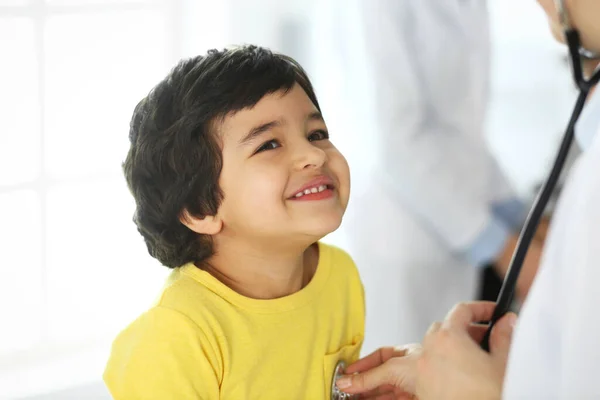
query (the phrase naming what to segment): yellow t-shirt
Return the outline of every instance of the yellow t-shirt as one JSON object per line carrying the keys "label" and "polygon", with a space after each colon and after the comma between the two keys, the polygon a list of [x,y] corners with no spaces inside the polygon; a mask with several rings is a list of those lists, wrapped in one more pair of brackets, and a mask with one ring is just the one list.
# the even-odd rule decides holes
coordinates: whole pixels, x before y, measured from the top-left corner
{"label": "yellow t-shirt", "polygon": [[157,304],[138,318],[116,338],[104,375],[105,382],[115,400],[128,399],[213,399],[252,400],[330,399],[334,368],[340,359],[349,364],[358,358],[364,335],[364,298],[362,285],[354,263],[346,253],[337,248],[319,243],[319,262],[314,276],[307,286],[296,293],[279,299],[267,300],[250,299],[235,292],[206,272],[190,264],[174,269]]}

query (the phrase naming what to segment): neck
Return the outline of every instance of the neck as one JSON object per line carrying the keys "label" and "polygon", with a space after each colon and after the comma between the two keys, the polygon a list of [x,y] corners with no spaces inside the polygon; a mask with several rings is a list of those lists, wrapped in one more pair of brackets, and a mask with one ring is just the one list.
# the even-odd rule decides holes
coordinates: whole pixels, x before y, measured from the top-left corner
{"label": "neck", "polygon": [[315,273],[318,260],[318,249],[316,244],[309,246],[290,246],[283,248],[275,248],[271,243],[261,246],[254,243],[221,243],[215,240],[216,253],[201,267],[236,292],[244,296],[256,299],[272,299],[284,297],[299,291],[309,283]]}

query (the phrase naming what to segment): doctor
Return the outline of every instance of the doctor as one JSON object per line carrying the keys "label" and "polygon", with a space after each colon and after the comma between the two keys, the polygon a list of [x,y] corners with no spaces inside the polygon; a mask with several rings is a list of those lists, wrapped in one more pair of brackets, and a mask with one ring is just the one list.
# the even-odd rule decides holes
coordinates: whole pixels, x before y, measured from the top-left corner
{"label": "doctor", "polygon": [[[365,59],[365,77],[348,82],[347,86],[355,88],[359,79],[372,85],[372,125],[356,129],[370,95],[350,97],[357,108],[343,117],[354,120],[354,126],[343,130],[345,135],[351,135],[353,128],[362,139],[360,164],[353,168],[353,195],[343,229],[348,238],[348,248],[357,263],[365,286],[367,310],[364,350],[369,351],[388,343],[421,341],[431,321],[443,318],[449,308],[460,300],[477,298],[482,268],[493,262],[500,276],[504,276],[527,210],[516,196],[487,145],[484,136],[484,122],[488,100],[490,45],[486,4],[483,0],[350,0],[336,7],[330,25],[338,30],[339,51],[346,59],[344,71]],[[536,272],[543,240],[533,243],[517,289],[519,298],[524,299]],[[376,141],[375,164],[370,169],[364,165],[365,147]],[[348,41],[353,46],[343,48]],[[319,24],[320,31],[327,25]]]}
{"label": "doctor", "polygon": [[[416,393],[421,400],[434,399],[529,399],[585,399],[600,398],[598,375],[600,368],[600,317],[598,311],[600,299],[597,283],[600,279],[600,150],[600,94],[592,94],[576,127],[576,138],[584,151],[569,177],[550,230],[541,268],[524,306],[511,343],[511,330],[515,317],[511,313],[499,321],[492,335],[490,354],[479,348],[480,331],[472,322],[489,319],[495,306],[490,303],[467,303],[458,306],[449,313],[445,321],[431,326],[423,342],[423,347],[413,346],[406,349],[383,349],[349,367],[346,373],[363,372],[337,382],[339,386],[352,393],[373,389],[387,392],[385,384],[393,385],[400,398],[400,390]],[[548,15],[553,34],[559,41],[564,41],[563,33],[569,25],[579,32],[583,48],[600,54],[600,2],[596,0],[556,0],[537,0]],[[592,61],[587,67],[598,64]]]}

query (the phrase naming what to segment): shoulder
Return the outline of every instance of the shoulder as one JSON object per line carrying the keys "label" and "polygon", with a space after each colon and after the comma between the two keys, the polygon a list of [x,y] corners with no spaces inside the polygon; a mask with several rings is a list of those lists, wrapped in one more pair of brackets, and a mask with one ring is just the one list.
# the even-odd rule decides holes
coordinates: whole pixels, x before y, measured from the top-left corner
{"label": "shoulder", "polygon": [[202,281],[200,272],[195,271],[192,265],[187,265],[176,269],[172,272],[154,305],[136,318],[118,335],[113,344],[113,352],[123,348],[128,348],[152,346],[154,342],[160,342],[160,346],[168,346],[172,348],[187,348],[191,346],[202,347],[207,354],[220,354],[226,338],[220,322],[227,310],[229,304]]}
{"label": "shoulder", "polygon": [[178,311],[164,307],[156,306],[143,313],[118,335],[113,344],[103,376],[105,382],[114,398],[118,399],[133,398],[202,398],[206,395],[213,399],[218,390],[218,382],[222,380],[223,362],[215,342],[191,319]]}
{"label": "shoulder", "polygon": [[345,250],[333,245],[319,242],[320,255],[321,261],[329,264],[334,275],[341,276],[360,282],[358,270],[353,259]]}
{"label": "shoulder", "polygon": [[329,262],[345,266],[351,268],[355,268],[354,262],[351,256],[344,250],[334,245],[319,242],[320,257],[325,257]]}
{"label": "shoulder", "polygon": [[153,355],[157,357],[167,357],[188,351],[194,347],[202,350],[211,361],[217,361],[223,335],[219,328],[219,324],[215,322],[215,299],[211,298],[211,293],[204,285],[188,276],[183,266],[174,270],[169,277],[154,305],[142,313],[118,334],[113,343],[111,354],[117,357],[128,354],[132,355],[139,351],[138,356],[144,358]]}
{"label": "shoulder", "polygon": [[[187,318],[189,322],[197,326],[199,330],[210,332],[217,336],[222,336],[222,332],[214,331],[219,325],[216,321],[230,305],[220,292],[216,291],[211,284],[214,280],[209,274],[196,268],[193,264],[187,264],[173,272],[156,303],[156,310],[168,310],[172,313],[177,313],[182,317]],[[163,314],[168,311],[153,311]]]}
{"label": "shoulder", "polygon": [[176,352],[179,347],[183,349],[194,346],[199,346],[209,349],[213,348],[216,355],[217,340],[208,330],[204,329],[195,321],[188,316],[177,310],[161,306],[154,306],[139,316],[124,329],[119,334],[113,342],[112,353],[130,353],[139,349],[147,353]]}
{"label": "shoulder", "polygon": [[365,298],[363,285],[357,268],[351,256],[345,251],[335,246],[321,243],[319,243],[323,255],[327,258],[330,263],[329,268],[331,272],[329,277],[326,291],[328,298],[327,303],[332,305],[337,311],[342,310],[347,310],[344,313],[349,320],[353,321],[356,331],[364,335]]}
{"label": "shoulder", "polygon": [[157,305],[144,312],[140,315],[123,330],[119,337],[125,336],[150,335],[154,334],[157,335],[164,331],[168,331],[178,330],[194,332],[201,331],[200,327],[184,314],[177,310],[159,305]]}

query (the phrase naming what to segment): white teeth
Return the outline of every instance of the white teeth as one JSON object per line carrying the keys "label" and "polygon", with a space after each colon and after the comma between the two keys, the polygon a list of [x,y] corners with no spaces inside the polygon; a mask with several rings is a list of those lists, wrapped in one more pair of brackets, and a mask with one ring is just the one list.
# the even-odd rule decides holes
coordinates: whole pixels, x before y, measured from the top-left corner
{"label": "white teeth", "polygon": [[327,189],[327,185],[321,185],[317,187],[310,188],[296,194],[295,195],[294,197],[298,198],[304,196],[302,195],[306,195],[314,193],[322,192]]}

